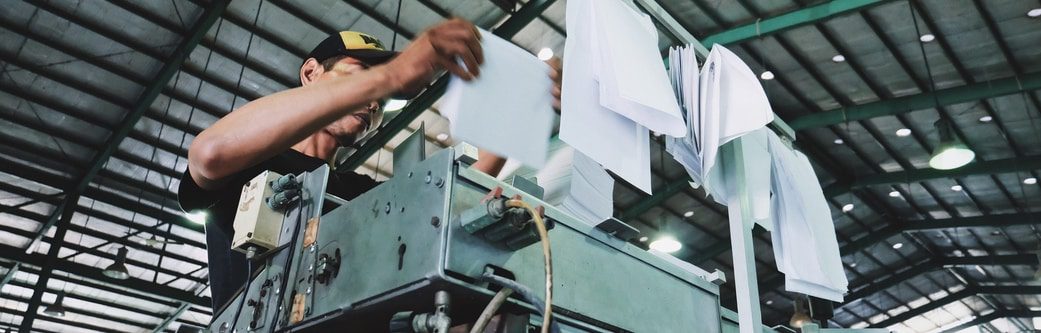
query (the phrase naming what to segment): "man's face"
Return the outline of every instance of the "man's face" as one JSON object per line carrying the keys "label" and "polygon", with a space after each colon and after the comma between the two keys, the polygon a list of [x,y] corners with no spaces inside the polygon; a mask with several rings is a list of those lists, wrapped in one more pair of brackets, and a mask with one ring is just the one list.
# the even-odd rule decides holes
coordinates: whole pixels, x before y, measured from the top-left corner
{"label": "man's face", "polygon": [[[375,129],[381,123],[383,115],[382,107],[380,101],[371,101],[367,106],[352,111],[347,115],[326,126],[323,130],[334,137],[341,146],[351,146]],[[333,78],[355,74],[367,70],[369,66],[356,59],[348,57],[338,60],[327,72],[322,66],[318,66],[320,73],[314,81],[316,82]]]}

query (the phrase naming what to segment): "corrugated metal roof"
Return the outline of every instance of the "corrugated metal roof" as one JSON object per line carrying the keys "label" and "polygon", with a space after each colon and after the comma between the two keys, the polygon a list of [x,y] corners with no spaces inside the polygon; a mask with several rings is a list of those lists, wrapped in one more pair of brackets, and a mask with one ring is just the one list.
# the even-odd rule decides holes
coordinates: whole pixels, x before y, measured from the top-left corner
{"label": "corrugated metal roof", "polygon": [[[210,317],[202,228],[184,218],[176,204],[175,192],[194,135],[246,101],[298,85],[298,66],[308,49],[330,32],[347,29],[369,32],[400,50],[424,28],[450,16],[461,16],[484,28],[496,27],[512,15],[488,0],[319,0],[303,2],[243,0],[231,2],[168,82],[156,80],[162,68],[214,2],[206,0],[168,1],[60,1],[28,0],[0,5],[0,239],[0,273],[22,263],[0,295],[0,326],[17,326],[32,307],[33,290],[40,290],[44,307],[62,290],[69,316],[56,318],[32,314],[34,331],[150,331],[186,302],[191,305],[167,330],[183,323],[205,324]],[[1038,168],[1012,166],[999,171],[844,189],[842,185],[888,173],[924,169],[938,138],[932,123],[942,115],[953,120],[958,135],[977,152],[977,161],[1027,161],[1041,156],[1041,115],[1038,91],[988,94],[990,83],[1005,79],[1036,82],[1041,65],[1041,19],[1026,17],[1037,2],[1009,0],[867,1],[857,10],[726,43],[756,71],[771,70],[777,78],[763,83],[777,114],[789,121],[837,113],[849,106],[895,107],[884,103],[900,97],[980,83],[981,99],[919,110],[898,110],[873,118],[799,129],[798,145],[811,157],[823,185],[837,186],[839,195],[829,197],[853,295],[862,296],[837,306],[833,326],[860,327],[889,323],[907,311],[993,285],[1030,286],[1037,264],[945,265],[945,258],[1037,253],[1041,234],[1036,227],[1041,206],[1041,186],[1024,184],[1023,179],[1038,176]],[[712,203],[701,190],[679,188],[644,211],[633,210],[648,197],[621,181],[615,190],[615,209],[650,236],[667,231],[676,234],[686,246],[676,256],[732,275],[725,207]],[[830,2],[801,0],[659,0],[660,4],[697,38],[705,39]],[[949,328],[979,318],[997,317],[983,329],[1024,328],[1031,322],[998,316],[1040,310],[1036,295],[973,294],[891,325],[900,331],[923,332]],[[455,142],[436,138],[449,130],[435,103],[362,163],[359,172],[383,179],[392,175],[392,149],[424,123],[431,152]],[[757,234],[756,252],[766,324],[787,323],[793,295],[781,290],[767,234]],[[557,0],[510,39],[534,53],[545,46],[562,53],[565,0]],[[65,192],[81,180],[148,87],[158,82],[161,91],[87,186],[80,197]],[[76,196],[75,213],[61,227],[62,246],[53,264],[47,254],[59,233],[48,229],[39,245],[25,252],[43,224],[59,216],[63,200]],[[686,179],[683,170],[660,152],[660,140],[653,140],[652,164],[655,189]],[[99,273],[124,245],[128,249],[129,283],[108,279]],[[907,226],[934,221],[960,227],[919,229]],[[995,216],[1008,223],[997,227],[970,218]],[[724,305],[733,306],[733,286],[724,284]],[[920,31],[936,35],[935,41],[920,44],[915,21]],[[658,44],[663,48],[678,42],[664,31]],[[895,136],[900,128],[911,129],[911,136]],[[45,288],[37,285],[43,275],[49,276]]]}

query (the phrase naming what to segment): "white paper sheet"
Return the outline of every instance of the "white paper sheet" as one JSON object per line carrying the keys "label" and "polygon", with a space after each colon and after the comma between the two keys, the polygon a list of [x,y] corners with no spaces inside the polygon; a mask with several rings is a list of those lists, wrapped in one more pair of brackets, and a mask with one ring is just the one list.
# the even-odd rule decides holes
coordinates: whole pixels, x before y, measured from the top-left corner
{"label": "white paper sheet", "polygon": [[684,137],[686,133],[681,113],[657,48],[657,31],[649,17],[636,12],[620,1],[597,1],[592,15],[594,31],[592,50],[596,50],[594,60],[600,85],[600,100],[602,105],[654,131],[677,137]]}
{"label": "white paper sheet", "polygon": [[648,129],[625,117],[603,107],[600,103],[599,87],[596,70],[590,60],[598,55],[591,49],[592,37],[596,35],[592,30],[592,0],[574,0],[567,3],[569,37],[565,45],[564,62],[564,75],[562,85],[562,108],[560,126],[560,138],[573,147],[644,192],[651,194],[649,135]]}
{"label": "white paper sheet", "polygon": [[700,151],[700,111],[699,96],[700,92],[699,85],[699,75],[700,71],[692,47],[671,48],[669,59],[670,63],[669,74],[672,79],[686,125],[686,137],[677,138],[667,135],[665,139],[666,143],[666,151],[672,155],[674,159],[684,167],[691,179],[693,188],[701,187],[704,176]]}
{"label": "white paper sheet", "polygon": [[778,270],[785,274],[786,290],[814,296],[842,303],[843,296],[848,289],[848,284],[842,264],[833,222],[818,180],[807,158],[799,152],[790,150],[777,135],[771,132],[768,137],[768,144],[772,158],[772,186],[774,193],[772,200],[773,222],[772,241]]}
{"label": "white paper sheet", "polygon": [[741,59],[724,47],[717,44],[712,49],[701,71],[700,82],[701,146],[702,162],[705,184],[710,193],[714,192],[721,195],[714,195],[716,202],[726,203],[726,184],[719,184],[719,188],[714,188],[713,179],[722,179],[717,175],[712,177],[711,173],[723,171],[715,168],[720,159],[718,153],[721,146],[738,137],[764,127],[773,120],[773,113],[762,87],[755,75]]}
{"label": "white paper sheet", "polygon": [[449,119],[452,136],[502,156],[518,159],[521,163],[540,169],[546,162],[546,155],[554,119],[551,90],[553,84],[549,76],[549,67],[528,52],[489,32],[482,30],[482,45],[485,61],[481,68],[479,77],[468,82],[453,76],[447,87],[441,106],[442,115]]}

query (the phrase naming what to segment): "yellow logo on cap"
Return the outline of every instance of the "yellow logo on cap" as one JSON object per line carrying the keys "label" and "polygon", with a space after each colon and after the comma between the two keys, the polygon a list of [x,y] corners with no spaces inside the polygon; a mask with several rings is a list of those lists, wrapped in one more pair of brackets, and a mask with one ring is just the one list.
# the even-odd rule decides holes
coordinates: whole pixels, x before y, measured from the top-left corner
{"label": "yellow logo on cap", "polygon": [[340,35],[346,49],[349,50],[362,50],[366,49],[371,50],[385,50],[383,44],[375,37],[362,33],[351,31],[342,31]]}

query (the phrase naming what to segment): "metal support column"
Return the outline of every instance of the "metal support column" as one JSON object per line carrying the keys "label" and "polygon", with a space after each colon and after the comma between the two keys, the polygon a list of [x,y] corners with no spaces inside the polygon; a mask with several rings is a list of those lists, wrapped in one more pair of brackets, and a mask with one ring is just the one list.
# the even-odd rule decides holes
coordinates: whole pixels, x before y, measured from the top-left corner
{"label": "metal support column", "polygon": [[746,181],[748,173],[748,167],[745,161],[752,159],[745,147],[747,138],[742,137],[733,140],[722,147],[723,161],[721,167],[725,166],[725,170],[734,172],[723,175],[734,185],[727,189],[730,197],[727,198],[734,272],[735,291],[738,310],[739,328],[741,333],[760,333],[762,321],[754,253],[754,239],[752,235],[752,229],[755,224],[751,208],[751,200]]}

